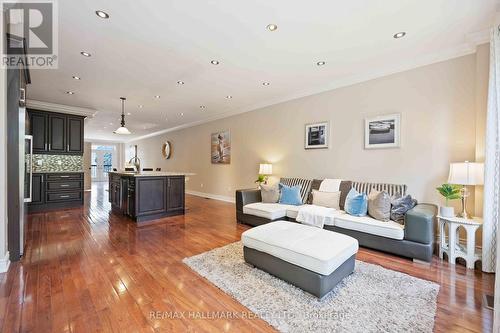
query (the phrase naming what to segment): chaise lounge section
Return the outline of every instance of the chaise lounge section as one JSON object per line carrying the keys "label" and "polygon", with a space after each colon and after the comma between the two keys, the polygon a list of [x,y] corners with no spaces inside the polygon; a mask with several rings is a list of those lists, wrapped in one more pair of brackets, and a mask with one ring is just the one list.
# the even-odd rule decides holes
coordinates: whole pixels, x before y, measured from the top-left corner
{"label": "chaise lounge section", "polygon": [[[428,262],[432,260],[434,244],[434,223],[436,215],[436,206],[429,204],[419,204],[405,213],[404,225],[393,221],[379,221],[367,215],[362,217],[352,216],[343,211],[346,195],[353,186],[358,191],[368,194],[373,189],[388,192],[391,196],[397,193],[406,195],[406,186],[381,183],[370,183],[346,181],[342,181],[340,187],[341,194],[340,201],[340,209],[325,218],[325,229],[350,236],[358,240],[360,246],[378,250],[417,260]],[[253,226],[257,226],[274,221],[282,220],[295,222],[300,206],[285,205],[277,203],[262,203],[260,190],[255,189],[236,190],[236,214],[238,223],[247,224]],[[286,184],[300,185],[303,204],[312,204],[311,191],[318,188],[323,180],[311,180],[295,178],[282,178],[280,182]]]}

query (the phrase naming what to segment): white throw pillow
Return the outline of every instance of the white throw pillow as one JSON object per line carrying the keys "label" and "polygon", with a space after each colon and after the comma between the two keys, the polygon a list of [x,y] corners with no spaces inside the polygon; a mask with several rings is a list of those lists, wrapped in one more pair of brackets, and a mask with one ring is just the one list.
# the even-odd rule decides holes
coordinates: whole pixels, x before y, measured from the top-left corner
{"label": "white throw pillow", "polygon": [[339,204],[341,192],[340,191],[330,192],[323,192],[315,190],[312,191],[313,197],[313,203],[314,205],[326,207],[335,209],[340,210]]}

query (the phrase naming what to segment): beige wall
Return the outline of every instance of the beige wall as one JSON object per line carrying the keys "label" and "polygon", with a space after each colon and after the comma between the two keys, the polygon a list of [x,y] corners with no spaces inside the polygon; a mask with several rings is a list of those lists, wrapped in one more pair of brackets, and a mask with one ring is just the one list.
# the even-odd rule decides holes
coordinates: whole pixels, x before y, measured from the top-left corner
{"label": "beige wall", "polygon": [[84,179],[84,189],[86,190],[90,190],[91,188],[91,161],[92,147],[92,143],[88,142],[85,142],[84,145],[83,161]]}
{"label": "beige wall", "polygon": [[[161,167],[165,170],[190,171],[198,174],[189,180],[187,190],[233,197],[235,189],[253,187],[260,162],[272,162],[276,176],[286,176],[316,178],[332,177],[363,181],[403,183],[409,185],[409,192],[421,201],[442,203],[434,188],[447,180],[449,163],[453,161],[476,160],[476,138],[481,137],[481,133],[476,133],[476,120],[480,118],[476,112],[476,107],[481,104],[478,100],[485,97],[476,90],[483,89],[482,80],[476,80],[476,73],[486,71],[487,45],[479,53],[466,56],[315,95],[294,100],[197,126],[126,144],[138,144],[142,166]],[[402,118],[401,149],[364,150],[364,118],[368,117],[399,112]],[[330,149],[325,150],[304,150],[304,124],[313,122],[329,120],[331,127]],[[230,165],[212,165],[210,161],[210,133],[222,130],[231,130],[232,160]],[[166,140],[173,142],[173,154],[171,160],[163,160],[161,156],[161,143]],[[469,206],[474,209],[474,201]]]}

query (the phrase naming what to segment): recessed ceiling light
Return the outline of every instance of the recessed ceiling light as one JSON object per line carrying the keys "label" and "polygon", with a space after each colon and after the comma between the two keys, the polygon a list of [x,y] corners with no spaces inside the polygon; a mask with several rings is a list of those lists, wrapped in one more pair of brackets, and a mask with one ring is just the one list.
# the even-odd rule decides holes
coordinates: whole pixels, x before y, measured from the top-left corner
{"label": "recessed ceiling light", "polygon": [[113,123],[109,123],[109,125],[113,125]]}
{"label": "recessed ceiling light", "polygon": [[218,65],[220,62],[216,60],[212,60],[211,63],[211,64],[216,65]]}
{"label": "recessed ceiling light", "polygon": [[72,91],[66,91],[66,94],[72,95],[75,93]]}
{"label": "recessed ceiling light", "polygon": [[101,18],[106,19],[110,18],[109,17],[109,13],[108,15],[106,12],[99,10],[98,10],[94,13],[97,13],[95,14]]}
{"label": "recessed ceiling light", "polygon": [[155,97],[156,99],[160,99],[160,95],[156,95]]}
{"label": "recessed ceiling light", "polygon": [[177,84],[182,85],[186,84],[185,83],[184,81],[177,81]]}
{"label": "recessed ceiling light", "polygon": [[139,105],[138,107],[142,109],[143,107],[143,105]]}
{"label": "recessed ceiling light", "polygon": [[232,99],[232,96],[231,95],[227,95],[226,98],[227,99]]}
{"label": "recessed ceiling light", "polygon": [[91,57],[91,54],[85,51],[82,51],[80,52],[81,54],[82,55],[86,57]]}
{"label": "recessed ceiling light", "polygon": [[128,111],[127,115],[131,115],[130,111],[129,113]]}
{"label": "recessed ceiling light", "polygon": [[395,34],[394,33],[393,38],[398,39],[404,37],[406,34],[406,32],[399,32]]}
{"label": "recessed ceiling light", "polygon": [[184,115],[184,113],[180,113],[180,116],[183,117]]}
{"label": "recessed ceiling light", "polygon": [[203,105],[200,106],[201,109],[205,109],[207,107]]}
{"label": "recessed ceiling light", "polygon": [[78,76],[72,76],[73,79],[77,80],[81,80],[82,79]]}
{"label": "recessed ceiling light", "polygon": [[275,24],[270,24],[266,27],[269,31],[273,31],[277,30],[278,26]]}
{"label": "recessed ceiling light", "polygon": [[268,82],[263,82],[262,84],[265,86],[269,86],[271,84]]}
{"label": "recessed ceiling light", "polygon": [[324,61],[318,61],[317,64],[318,66],[322,66],[326,64],[326,62]]}

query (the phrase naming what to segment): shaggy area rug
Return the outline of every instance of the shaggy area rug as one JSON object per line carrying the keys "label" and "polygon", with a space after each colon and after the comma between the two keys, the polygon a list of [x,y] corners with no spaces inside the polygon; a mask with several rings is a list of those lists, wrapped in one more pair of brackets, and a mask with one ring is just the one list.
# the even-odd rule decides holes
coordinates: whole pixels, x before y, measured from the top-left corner
{"label": "shaggy area rug", "polygon": [[380,266],[357,261],[354,273],[345,279],[321,301],[306,292],[260,270],[244,264],[242,242],[236,242],[183,260],[183,262],[196,272],[210,281],[223,291],[230,295],[258,316],[280,331],[287,332],[433,332],[439,284],[434,283],[384,268]]}

